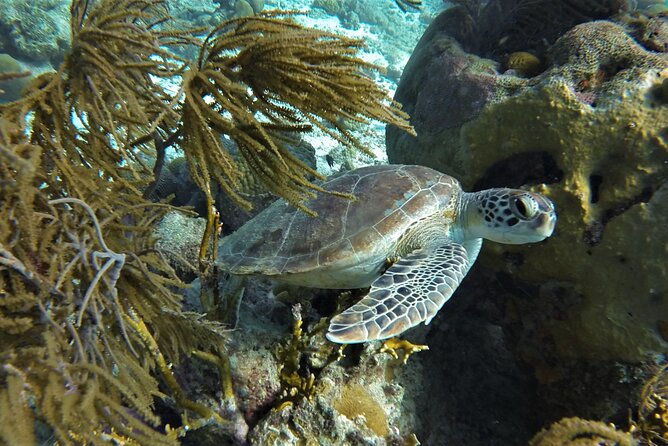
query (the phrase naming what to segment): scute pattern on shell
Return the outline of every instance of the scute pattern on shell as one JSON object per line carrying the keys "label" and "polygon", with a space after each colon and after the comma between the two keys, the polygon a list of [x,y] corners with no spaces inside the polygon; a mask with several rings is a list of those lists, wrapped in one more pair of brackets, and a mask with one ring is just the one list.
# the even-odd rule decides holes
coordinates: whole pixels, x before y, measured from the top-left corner
{"label": "scute pattern on shell", "polygon": [[446,209],[453,196],[462,192],[456,179],[432,169],[420,166],[395,165],[366,166],[331,178],[322,184],[325,189],[353,194],[357,199],[351,200],[320,193],[305,205],[317,213],[318,217],[310,217],[292,207],[283,200],[278,200],[222,242],[219,251],[218,261],[222,268],[234,274],[251,274],[278,275],[305,272],[334,265],[355,265],[375,256],[389,256],[399,239],[413,223],[433,214]]}

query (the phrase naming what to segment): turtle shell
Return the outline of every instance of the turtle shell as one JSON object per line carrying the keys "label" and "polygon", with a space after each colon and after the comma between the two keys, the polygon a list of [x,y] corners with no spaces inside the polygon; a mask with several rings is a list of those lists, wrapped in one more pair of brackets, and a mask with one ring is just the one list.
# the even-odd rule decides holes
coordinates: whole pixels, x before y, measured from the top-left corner
{"label": "turtle shell", "polygon": [[[305,205],[318,214],[312,217],[295,208],[282,199],[275,202],[221,242],[218,252],[218,263],[224,269],[234,274],[258,274],[270,276],[284,276],[301,273],[354,270],[358,267],[379,268],[387,257],[394,255],[398,241],[410,226],[437,212],[444,212],[454,204],[453,197],[459,195],[461,188],[455,179],[432,169],[420,166],[398,165],[377,165],[352,170],[330,178],[320,185],[326,190],[347,193],[355,196],[354,201],[320,192]],[[356,288],[335,281],[331,286],[319,286],[337,288]]]}

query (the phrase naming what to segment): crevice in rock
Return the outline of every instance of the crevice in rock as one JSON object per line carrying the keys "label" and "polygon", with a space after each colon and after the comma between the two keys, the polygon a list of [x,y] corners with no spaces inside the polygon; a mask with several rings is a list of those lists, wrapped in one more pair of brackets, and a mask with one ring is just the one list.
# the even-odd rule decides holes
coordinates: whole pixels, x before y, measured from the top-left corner
{"label": "crevice in rock", "polygon": [[563,178],[563,171],[559,168],[555,159],[548,151],[536,151],[516,154],[495,163],[487,169],[485,173],[474,185],[474,190],[479,190],[494,187],[507,187],[518,188],[522,186],[540,184],[550,184],[559,183]]}
{"label": "crevice in rock", "polygon": [[598,174],[593,174],[589,176],[590,194],[590,203],[594,204],[598,203],[600,196],[600,188],[603,181],[603,177]]}
{"label": "crevice in rock", "polygon": [[632,207],[640,203],[646,203],[650,201],[656,189],[651,186],[647,186],[641,190],[640,193],[623,203],[607,210],[603,213],[601,219],[587,226],[583,234],[583,240],[590,249],[598,244],[602,241],[605,227],[612,219],[622,214]]}

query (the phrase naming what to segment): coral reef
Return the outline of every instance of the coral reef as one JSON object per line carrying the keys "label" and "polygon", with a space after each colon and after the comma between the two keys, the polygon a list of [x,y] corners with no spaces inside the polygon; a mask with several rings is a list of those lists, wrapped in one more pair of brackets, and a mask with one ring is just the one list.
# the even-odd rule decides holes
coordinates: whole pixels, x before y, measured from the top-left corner
{"label": "coral reef", "polygon": [[[240,443],[248,432],[233,391],[230,364],[224,350],[225,332],[221,324],[184,310],[178,290],[184,286],[156,243],[153,231],[173,206],[147,199],[165,164],[167,147],[175,145],[185,153],[191,177],[208,198],[207,218],[197,258],[200,271],[206,271],[207,250],[217,245],[219,212],[211,206],[210,185],[214,177],[234,196],[235,163],[220,142],[224,134],[235,140],[245,160],[269,189],[299,204],[313,187],[303,173],[313,170],[285,150],[285,130],[296,135],[334,122],[328,131],[353,149],[362,145],[335,123],[342,117],[363,122],[374,118],[408,128],[404,115],[362,71],[375,68],[355,56],[361,42],[305,28],[277,12],[221,23],[202,41],[197,30],[173,29],[164,0],[73,0],[70,10],[72,45],[57,69],[34,78],[17,101],[0,105],[0,208],[4,217],[0,222],[0,382],[1,442],[13,444],[18,438],[34,444],[33,424],[45,424],[59,444],[133,444],[172,445],[191,432],[205,427]],[[199,361],[218,371],[220,398],[202,396],[179,372]],[[172,52],[181,45],[199,48],[201,55],[194,65]],[[169,407],[176,416],[168,422],[160,417],[158,405]],[[293,95],[290,82],[297,83],[304,96]],[[5,414],[11,412],[23,418],[14,424]],[[0,74],[2,81],[21,75],[12,72]],[[180,85],[176,92],[166,86]]]}
{"label": "coral reef", "polygon": [[650,51],[664,52],[668,52],[668,11],[657,15],[636,13],[629,17],[625,16],[622,19],[626,25],[634,39]]}
{"label": "coral reef", "polygon": [[[389,1],[381,7],[376,3],[353,0],[314,0],[311,4],[310,18],[323,21],[321,26],[332,27],[332,16],[337,17],[341,28],[357,31],[349,34],[353,36],[365,34],[368,47],[368,56],[385,65],[384,58],[391,65],[398,65],[402,68],[420,36],[436,11],[440,9],[438,4],[426,4],[420,10],[420,15],[411,11],[418,11],[411,8],[406,13],[402,13]],[[301,6],[298,1],[294,0],[296,5]],[[395,58],[400,60],[394,62]]]}
{"label": "coral reef", "polygon": [[[248,282],[244,300],[240,308],[237,329],[230,334],[226,343],[226,352],[229,358],[237,405],[249,429],[248,444],[281,446],[285,445],[318,444],[336,445],[363,444],[375,445],[404,444],[404,439],[417,429],[418,420],[416,402],[422,384],[418,378],[422,372],[418,355],[406,364],[386,353],[381,353],[378,345],[370,344],[361,349],[357,347],[342,348],[326,341],[323,335],[328,321],[320,315],[334,311],[337,292],[323,292],[313,297],[312,291],[300,295],[290,288],[279,290],[266,281],[257,280]],[[186,381],[195,386],[199,376],[190,374]],[[197,294],[196,290],[189,290],[189,294]]]}
{"label": "coral reef", "polygon": [[383,407],[374,398],[369,392],[365,386],[357,383],[352,383],[343,387],[338,398],[333,401],[333,407],[342,415],[350,420],[354,421],[359,417],[364,417],[364,424],[377,436],[382,438],[387,436],[389,432],[387,416]]}
{"label": "coral reef", "polygon": [[[548,319],[558,311],[557,303],[536,299],[535,284],[520,283],[510,274],[499,275],[488,268],[474,268],[459,288],[460,298],[450,301],[419,340],[430,345],[430,351],[416,356],[424,373],[418,379],[427,390],[418,400],[419,422],[416,433],[422,444],[465,444],[469,446],[525,446],[539,430],[563,418],[576,416],[591,420],[601,420],[606,424],[614,423],[621,430],[632,432],[634,438],[639,438],[638,428],[628,431],[629,414],[636,411],[640,389],[650,373],[641,365],[625,365],[615,361],[586,361],[555,358],[553,345],[540,317]],[[516,304],[514,300],[524,300],[532,306]],[[533,324],[534,330],[529,332],[524,324]],[[532,353],[526,349],[530,342],[534,343]],[[536,367],[536,358],[545,362]],[[646,419],[653,418],[649,410]]]}
{"label": "coral reef", "polygon": [[[186,29],[196,27],[210,28],[231,15],[234,2],[230,1],[226,1],[225,3],[229,11],[222,11],[219,4],[213,0],[191,0],[187,1],[173,0],[167,0],[167,5],[169,9],[172,20],[173,27],[179,29]],[[189,57],[193,57],[193,53],[188,53]],[[225,13],[229,14],[226,17]]]}
{"label": "coral reef", "polygon": [[314,0],[312,4],[313,7],[322,9],[326,12],[331,15],[336,15],[341,7],[338,0]]}
{"label": "coral reef", "polygon": [[455,0],[451,9],[445,14],[449,23],[448,33],[461,43],[466,51],[485,57],[494,58],[519,51],[528,51],[540,57],[550,44],[566,31],[577,24],[593,20],[607,18],[629,9],[630,5],[626,0],[493,0],[489,1],[477,0]]}
{"label": "coral reef", "polygon": [[270,411],[253,429],[249,437],[253,444],[282,445],[313,444],[344,445],[377,445],[406,444],[405,440],[415,429],[414,400],[416,393],[409,397],[405,394],[409,379],[414,379],[414,365],[392,372],[398,365],[388,362],[388,356],[378,356],[371,345],[360,359],[358,366],[344,368],[340,363],[329,365],[320,372],[315,384],[315,395],[310,399],[302,399],[292,404],[283,405]]}
{"label": "coral reef", "polygon": [[[439,18],[425,34],[405,72],[396,96],[410,113],[419,136],[406,138],[388,129],[388,156],[392,162],[422,163],[457,176],[469,190],[499,185],[526,186],[549,195],[556,202],[560,220],[554,238],[544,244],[521,252],[489,244],[487,253],[495,253],[495,268],[508,270],[527,279],[569,284],[571,307],[546,323],[561,356],[639,361],[667,349],[658,329],[667,310],[665,298],[668,271],[665,266],[666,236],[661,229],[666,221],[665,197],[668,153],[665,104],[655,95],[668,75],[668,55],[648,51],[626,34],[624,27],[606,20],[581,24],[564,34],[547,52],[546,70],[531,80],[496,73],[494,62],[463,52],[441,27],[446,23]],[[483,263],[491,264],[490,256],[483,256]]]}

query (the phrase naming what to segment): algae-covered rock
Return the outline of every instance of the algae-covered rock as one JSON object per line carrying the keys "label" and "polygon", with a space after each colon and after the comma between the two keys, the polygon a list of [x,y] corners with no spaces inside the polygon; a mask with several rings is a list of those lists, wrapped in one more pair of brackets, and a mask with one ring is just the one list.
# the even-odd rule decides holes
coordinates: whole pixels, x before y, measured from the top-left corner
{"label": "algae-covered rock", "polygon": [[647,51],[613,22],[601,21],[578,25],[559,39],[548,52],[546,71],[530,80],[490,71],[495,63],[464,53],[452,39],[437,31],[427,31],[420,46],[429,50],[416,51],[416,64],[411,60],[395,97],[411,111],[418,138],[405,138],[388,129],[388,156],[391,162],[425,164],[456,176],[470,189],[501,185],[527,186],[554,199],[560,218],[553,238],[537,246],[517,248],[487,244],[487,262],[527,280],[569,284],[573,302],[566,313],[545,322],[559,352],[565,356],[606,359],[639,360],[668,350],[668,342],[658,333],[668,313],[668,231],[664,231],[668,213],[664,199],[668,175],[668,108],[657,93],[668,76],[668,54]]}
{"label": "algae-covered rock", "polygon": [[338,13],[341,6],[338,0],[314,0],[312,6],[315,8],[319,8],[325,10],[328,14],[332,15],[336,15]]}
{"label": "algae-covered rock", "polygon": [[[664,52],[668,51],[668,13],[654,15],[639,15],[628,20],[628,25],[631,35],[641,44],[650,51]],[[668,10],[668,5],[663,6]]]}
{"label": "algae-covered rock", "polygon": [[404,445],[406,439],[415,431],[417,424],[414,399],[418,394],[412,393],[407,399],[406,382],[417,378],[418,367],[415,361],[403,366],[397,361],[390,361],[388,355],[377,353],[377,346],[370,345],[362,356],[359,365],[352,367],[343,367],[337,364],[327,367],[319,376],[314,395],[311,399],[304,399],[274,409],[252,429],[249,438],[251,444],[278,446],[301,445],[305,444],[338,446],[353,445],[381,446],[386,445]]}
{"label": "algae-covered rock", "polygon": [[237,0],[235,3],[235,10],[234,17],[246,17],[253,16],[255,13],[251,4],[245,0]]}
{"label": "algae-covered rock", "polygon": [[[339,347],[326,341],[315,311],[311,308],[292,307],[284,304],[285,297],[271,298],[267,282],[250,282],[239,316],[238,329],[230,335],[227,345],[237,407],[250,429],[247,440],[250,445],[284,446],[296,445],[402,445],[404,438],[416,431],[418,422],[415,416],[419,382],[417,378],[421,373],[419,358],[411,358],[406,365],[384,353],[380,353],[378,344],[367,344],[363,350],[348,348],[340,358],[337,352]],[[295,328],[295,314],[300,324]],[[302,315],[313,323],[302,321]],[[292,313],[292,330],[290,319]]]}
{"label": "algae-covered rock", "polygon": [[263,10],[265,2],[264,0],[250,0],[249,3],[253,9],[253,11],[257,14],[261,12]]}
{"label": "algae-covered rock", "polygon": [[177,272],[183,276],[187,276],[196,273],[199,260],[199,252],[201,243],[206,225],[206,219],[186,215],[183,212],[173,211],[166,214],[162,221],[156,226],[155,235],[157,239],[156,246],[165,256],[171,265]]}
{"label": "algae-covered rock", "polygon": [[[8,80],[0,81],[0,103],[17,100],[20,96],[22,90],[29,82],[29,77],[26,76]],[[0,74],[5,73],[17,73],[26,71],[21,65],[21,64],[8,54],[0,53]]]}
{"label": "algae-covered rock", "polygon": [[0,52],[8,53],[15,57],[35,61],[50,61],[55,67],[63,58],[65,52],[69,45],[69,0],[40,0],[28,2],[21,0],[3,0],[0,4]]}
{"label": "algae-covered rock", "polygon": [[[209,406],[217,407],[231,422],[223,433],[213,427],[200,429],[186,438],[188,445],[237,444],[276,446],[328,445],[333,446],[364,445],[405,445],[404,439],[417,432],[420,422],[416,407],[422,391],[421,353],[413,355],[405,364],[386,353],[381,353],[379,343],[369,343],[364,346],[348,347],[340,355],[339,346],[328,342],[324,336],[327,320],[320,316],[334,310],[338,292],[324,291],[319,295],[311,290],[300,290],[314,300],[305,300],[290,287],[283,289],[265,280],[249,280],[245,286],[244,297],[234,316],[229,318],[235,325],[225,338],[232,397],[220,390],[220,382],[212,380],[210,370],[197,364],[191,369],[179,369],[178,376],[190,392],[201,396]],[[199,279],[184,292],[188,310],[202,312]],[[220,275],[220,289],[225,288],[227,278]],[[208,386],[209,392],[194,391]]]}

